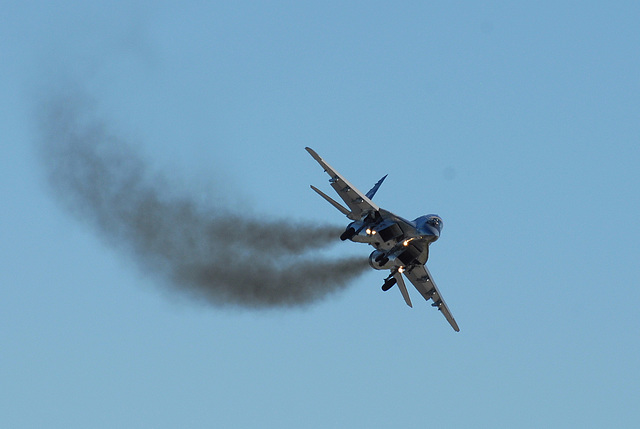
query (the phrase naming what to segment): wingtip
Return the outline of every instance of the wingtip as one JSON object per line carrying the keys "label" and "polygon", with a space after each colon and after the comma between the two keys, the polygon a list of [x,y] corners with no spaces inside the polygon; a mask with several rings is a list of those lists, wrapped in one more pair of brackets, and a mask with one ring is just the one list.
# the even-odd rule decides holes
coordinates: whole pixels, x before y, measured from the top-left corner
{"label": "wingtip", "polygon": [[324,162],[320,156],[312,149],[309,147],[305,147],[305,150],[318,162],[326,168],[326,166],[324,166]]}

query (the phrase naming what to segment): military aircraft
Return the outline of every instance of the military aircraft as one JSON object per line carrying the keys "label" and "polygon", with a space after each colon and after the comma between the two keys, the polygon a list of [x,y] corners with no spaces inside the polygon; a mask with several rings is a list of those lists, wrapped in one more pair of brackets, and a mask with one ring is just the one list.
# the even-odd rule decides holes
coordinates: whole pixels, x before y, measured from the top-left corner
{"label": "military aircraft", "polygon": [[391,270],[381,289],[386,291],[397,284],[405,301],[410,308],[412,304],[403,277],[406,276],[424,298],[433,301],[431,305],[441,311],[454,330],[458,332],[459,328],[426,266],[429,254],[429,246],[439,238],[443,225],[442,219],[437,215],[424,215],[412,221],[407,220],[381,208],[371,200],[387,176],[382,177],[366,195],[357,189],[327,163],[311,148],[306,147],[307,151],[324,169],[330,176],[329,182],[348,207],[348,209],[311,184],[312,189],[352,221],[339,238],[372,245],[375,249],[368,258],[371,267],[378,270]]}

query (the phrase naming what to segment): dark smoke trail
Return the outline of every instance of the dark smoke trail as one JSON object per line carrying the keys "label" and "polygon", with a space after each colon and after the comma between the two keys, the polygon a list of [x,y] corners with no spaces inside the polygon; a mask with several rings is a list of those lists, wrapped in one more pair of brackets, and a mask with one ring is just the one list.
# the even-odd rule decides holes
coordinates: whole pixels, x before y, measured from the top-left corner
{"label": "dark smoke trail", "polygon": [[361,258],[338,260],[310,256],[309,252],[323,248],[334,242],[342,228],[300,224],[284,220],[254,220],[223,207],[202,207],[187,195],[176,195],[161,178],[152,180],[141,161],[126,143],[111,132],[102,121],[95,117],[92,103],[85,96],[74,94],[45,99],[38,108],[39,149],[56,197],[82,219],[90,221],[101,235],[112,244],[126,247],[143,268],[159,274],[178,289],[192,292],[216,305],[235,304],[254,308],[307,304],[345,287],[347,283],[362,272],[367,265]]}

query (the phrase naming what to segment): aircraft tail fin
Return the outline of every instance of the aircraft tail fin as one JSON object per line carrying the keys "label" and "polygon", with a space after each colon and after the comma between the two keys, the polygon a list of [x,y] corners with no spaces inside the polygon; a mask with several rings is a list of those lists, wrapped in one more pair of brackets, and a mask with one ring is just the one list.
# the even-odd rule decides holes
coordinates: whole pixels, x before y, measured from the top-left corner
{"label": "aircraft tail fin", "polygon": [[380,179],[366,194],[366,197],[370,199],[372,199],[375,194],[378,190],[381,185],[386,178],[388,176],[386,175]]}

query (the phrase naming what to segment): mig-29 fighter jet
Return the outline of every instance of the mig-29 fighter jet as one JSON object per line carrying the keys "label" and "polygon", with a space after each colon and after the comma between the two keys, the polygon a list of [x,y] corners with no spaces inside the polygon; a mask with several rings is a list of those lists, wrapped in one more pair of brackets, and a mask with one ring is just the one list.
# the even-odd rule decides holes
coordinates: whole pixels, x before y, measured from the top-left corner
{"label": "mig-29 fighter jet", "polygon": [[429,246],[439,238],[443,225],[442,219],[437,215],[424,215],[412,221],[406,220],[378,206],[371,200],[386,177],[379,180],[370,191],[364,194],[349,183],[346,179],[323,160],[315,151],[308,147],[306,149],[330,176],[329,182],[346,204],[348,209],[312,185],[311,188],[352,221],[341,236],[341,240],[349,240],[372,245],[375,249],[369,257],[369,263],[374,269],[391,271],[381,288],[384,292],[397,284],[408,307],[412,305],[403,277],[406,276],[424,298],[433,301],[431,305],[441,311],[455,331],[460,330],[426,266],[429,253]]}

